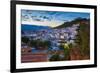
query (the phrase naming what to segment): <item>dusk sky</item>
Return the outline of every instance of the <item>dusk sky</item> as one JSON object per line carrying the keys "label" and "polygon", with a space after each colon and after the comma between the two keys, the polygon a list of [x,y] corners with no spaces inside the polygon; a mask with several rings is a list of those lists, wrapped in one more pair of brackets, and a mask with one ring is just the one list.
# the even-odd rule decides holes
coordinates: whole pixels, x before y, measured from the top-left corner
{"label": "dusk sky", "polygon": [[69,21],[74,20],[74,19],[79,17],[84,18],[90,18],[90,13],[75,12],[65,12],[51,11],[45,11],[31,10],[21,10],[21,14],[22,24],[26,24],[37,25],[48,26],[55,27],[60,25],[67,21]]}

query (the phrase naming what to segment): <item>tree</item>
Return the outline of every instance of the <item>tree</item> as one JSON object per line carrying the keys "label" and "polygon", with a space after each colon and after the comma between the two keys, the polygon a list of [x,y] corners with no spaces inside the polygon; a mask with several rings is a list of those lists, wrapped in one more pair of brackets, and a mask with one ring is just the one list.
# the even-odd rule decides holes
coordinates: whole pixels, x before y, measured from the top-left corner
{"label": "tree", "polygon": [[27,43],[26,44],[29,42],[29,38],[25,37],[21,37],[23,38],[21,39],[23,43]]}
{"label": "tree", "polygon": [[70,47],[69,46],[67,43],[64,43],[59,46],[64,52],[64,60],[69,60]]}
{"label": "tree", "polygon": [[45,41],[44,44],[45,46],[50,47],[51,46],[51,42],[49,41]]}
{"label": "tree", "polygon": [[43,48],[47,47],[47,48],[51,46],[51,42],[49,41],[36,40],[31,40],[30,42],[30,46],[33,47],[37,47],[35,48],[39,47],[43,47]]}
{"label": "tree", "polygon": [[33,40],[30,41],[30,46],[32,47],[36,47],[37,45],[37,41]]}
{"label": "tree", "polygon": [[70,57],[69,53],[70,55],[70,49],[68,44],[66,42],[64,45],[64,56],[65,60],[69,60]]}
{"label": "tree", "polygon": [[60,58],[59,54],[54,54],[54,56],[53,54],[49,60],[52,61],[61,61],[61,56]]}
{"label": "tree", "polygon": [[90,53],[89,54],[90,50],[89,44],[90,42],[90,38],[89,40],[90,36],[90,32],[89,28],[90,30],[89,24],[86,24],[80,23],[80,26],[78,31],[78,35],[76,36],[76,40],[75,41],[77,45],[80,49],[81,50],[81,54],[84,56],[85,55],[89,55]]}

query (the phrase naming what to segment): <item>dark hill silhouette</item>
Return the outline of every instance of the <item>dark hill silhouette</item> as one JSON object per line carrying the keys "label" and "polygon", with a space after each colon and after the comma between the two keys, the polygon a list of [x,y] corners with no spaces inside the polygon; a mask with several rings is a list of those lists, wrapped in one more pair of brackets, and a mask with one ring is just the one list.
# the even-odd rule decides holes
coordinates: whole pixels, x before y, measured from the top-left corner
{"label": "dark hill silhouette", "polygon": [[89,19],[83,18],[79,18],[81,17],[77,18],[69,22],[66,22],[59,26],[55,27],[56,28],[60,28],[69,27],[73,25],[73,24],[82,23],[80,22],[89,23]]}

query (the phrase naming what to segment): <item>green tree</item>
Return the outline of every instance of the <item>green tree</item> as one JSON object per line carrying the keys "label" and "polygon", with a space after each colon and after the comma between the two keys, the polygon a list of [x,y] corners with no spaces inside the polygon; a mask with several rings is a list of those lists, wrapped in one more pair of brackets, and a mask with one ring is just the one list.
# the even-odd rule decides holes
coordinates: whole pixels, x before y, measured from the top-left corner
{"label": "green tree", "polygon": [[[69,60],[70,47],[69,46],[67,43],[64,43],[59,46],[64,52],[64,60]],[[71,45],[70,44],[70,46],[71,46]]]}
{"label": "green tree", "polygon": [[29,42],[29,38],[25,37],[23,37],[21,38],[22,42],[27,44]]}
{"label": "green tree", "polygon": [[47,48],[51,46],[51,42],[49,41],[36,40],[31,40],[30,42],[30,46],[33,47],[40,47],[38,46],[43,47],[47,47]]}
{"label": "green tree", "polygon": [[61,56],[60,58],[59,54],[56,54],[52,55],[52,57],[48,60],[53,61],[61,61]]}
{"label": "green tree", "polygon": [[51,42],[49,41],[45,41],[44,44],[45,46],[50,47],[51,46]]}
{"label": "green tree", "polygon": [[69,53],[70,55],[70,49],[68,44],[66,42],[64,45],[64,56],[65,60],[69,60],[70,57]]}
{"label": "green tree", "polygon": [[35,40],[31,40],[30,43],[31,48],[32,47],[36,47],[37,45],[37,41]]}
{"label": "green tree", "polygon": [[76,37],[76,41],[77,45],[80,49],[81,50],[81,54],[85,55],[89,55],[90,53],[89,54],[90,50],[89,44],[90,42],[90,38],[89,40],[90,36],[90,32],[89,28],[90,30],[89,24],[85,24],[81,23],[78,31],[78,35]]}

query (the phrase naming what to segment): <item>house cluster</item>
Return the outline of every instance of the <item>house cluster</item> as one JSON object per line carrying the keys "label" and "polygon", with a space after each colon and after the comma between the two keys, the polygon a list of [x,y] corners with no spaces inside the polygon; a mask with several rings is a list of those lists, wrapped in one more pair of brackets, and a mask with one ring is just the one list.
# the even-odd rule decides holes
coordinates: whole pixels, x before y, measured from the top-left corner
{"label": "house cluster", "polygon": [[22,37],[25,36],[27,37],[31,40],[38,40],[36,39],[45,40],[43,41],[48,40],[52,42],[52,45],[59,45],[61,41],[68,43],[74,43],[75,37],[77,34],[77,29],[79,28],[79,24],[74,24],[70,27],[68,27],[57,29],[53,29],[49,30],[51,29],[47,30],[47,29],[35,31],[31,32],[33,31],[29,32],[28,32],[22,35]]}

